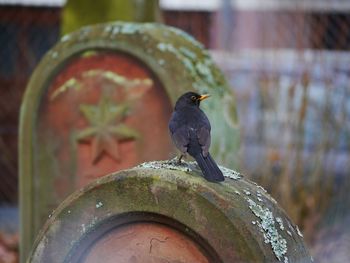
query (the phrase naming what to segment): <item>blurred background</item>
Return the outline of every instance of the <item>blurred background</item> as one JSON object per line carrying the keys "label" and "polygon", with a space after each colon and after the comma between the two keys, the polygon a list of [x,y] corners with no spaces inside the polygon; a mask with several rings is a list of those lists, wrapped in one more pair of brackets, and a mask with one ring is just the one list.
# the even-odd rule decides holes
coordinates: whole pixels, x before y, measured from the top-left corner
{"label": "blurred background", "polygon": [[[350,63],[350,0],[168,0],[152,1],[152,6],[147,6],[147,0],[131,0],[133,5],[152,10],[153,17],[167,24],[183,29],[205,45],[229,81],[236,95],[241,134],[240,167],[234,167],[253,180],[265,187],[287,212],[294,222],[298,224],[316,262],[348,262],[350,257]],[[63,23],[63,17],[69,17],[66,0],[0,0],[0,262],[17,262],[18,242],[18,121],[20,104],[28,79],[41,58],[56,42],[63,32],[74,30]],[[78,20],[86,24],[94,22],[110,21],[111,17],[102,16]],[[87,1],[70,1],[70,5],[87,5]],[[86,8],[85,13],[95,10]]]}

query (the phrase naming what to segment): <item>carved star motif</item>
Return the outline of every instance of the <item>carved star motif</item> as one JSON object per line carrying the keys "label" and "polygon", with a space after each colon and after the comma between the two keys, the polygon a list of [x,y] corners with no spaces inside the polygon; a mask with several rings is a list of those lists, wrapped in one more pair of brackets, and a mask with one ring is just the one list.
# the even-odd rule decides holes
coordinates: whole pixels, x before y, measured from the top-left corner
{"label": "carved star motif", "polygon": [[95,163],[100,159],[103,153],[107,153],[116,161],[120,160],[120,154],[118,145],[120,141],[129,140],[134,140],[140,136],[136,130],[129,127],[122,122],[125,118],[129,110],[129,106],[127,102],[116,105],[112,101],[105,97],[102,97],[97,105],[84,104],[80,105],[80,110],[89,123],[90,126],[78,132],[77,137],[77,141],[86,141],[91,142],[92,150],[92,162]]}

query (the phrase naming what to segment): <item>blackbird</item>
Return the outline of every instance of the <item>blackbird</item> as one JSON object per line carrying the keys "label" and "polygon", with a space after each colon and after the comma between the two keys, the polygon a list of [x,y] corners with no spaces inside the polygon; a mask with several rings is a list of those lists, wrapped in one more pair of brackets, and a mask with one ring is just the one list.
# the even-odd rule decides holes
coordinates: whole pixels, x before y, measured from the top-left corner
{"label": "blackbird", "polygon": [[181,96],[176,102],[174,112],[173,112],[169,122],[169,128],[172,140],[181,153],[179,160],[181,163],[181,158],[187,154],[191,155],[196,161],[201,169],[205,179],[212,182],[224,181],[224,178],[223,174],[209,153],[209,149],[211,141],[211,134],[210,136],[211,126],[206,114],[199,108],[201,101],[209,97],[209,95],[200,95],[194,92],[187,92]]}

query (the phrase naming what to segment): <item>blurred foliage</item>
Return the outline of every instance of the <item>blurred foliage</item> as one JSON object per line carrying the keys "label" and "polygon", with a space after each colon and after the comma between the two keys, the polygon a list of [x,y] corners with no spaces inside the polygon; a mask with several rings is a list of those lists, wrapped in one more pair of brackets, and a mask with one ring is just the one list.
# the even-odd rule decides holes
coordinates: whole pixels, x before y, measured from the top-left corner
{"label": "blurred foliage", "polygon": [[[283,207],[287,210],[289,214],[302,228],[307,238],[312,239],[312,235],[322,216],[329,205],[333,194],[334,176],[329,176],[324,172],[323,159],[327,154],[329,146],[328,137],[330,133],[327,116],[331,115],[329,111],[329,100],[319,112],[323,116],[324,124],[318,131],[319,135],[324,138],[314,147],[306,158],[305,154],[308,150],[305,140],[306,126],[306,116],[310,107],[312,107],[312,102],[308,95],[310,86],[310,77],[307,71],[303,73],[298,82],[294,83],[288,87],[288,98],[286,102],[288,110],[283,129],[291,131],[292,138],[284,144],[283,140],[281,145],[274,145],[265,152],[266,165],[262,167],[264,172],[255,179],[268,188],[270,193],[277,198]],[[269,89],[277,89],[271,94],[278,94],[280,87],[276,86],[276,79],[263,79],[260,83],[260,89],[261,95],[267,106],[262,106],[264,111],[273,112],[278,108],[270,99],[269,95],[265,94]],[[296,85],[299,85],[301,94],[298,99],[298,106],[295,106],[296,95],[295,93]]]}
{"label": "blurred foliage", "polygon": [[[311,66],[301,58],[303,53],[295,53],[299,64],[287,59],[285,53],[276,51],[273,59],[286,59],[273,67],[267,67],[270,57],[266,56],[260,61],[250,61],[251,65],[261,65],[257,68],[253,66],[248,70],[239,69],[231,71],[223,61],[218,60],[236,91],[242,139],[241,148],[241,168],[247,176],[267,189],[270,194],[278,201],[295,223],[299,225],[318,262],[330,262],[334,259],[322,252],[326,245],[326,240],[333,242],[338,232],[350,234],[349,224],[350,220],[350,179],[349,175],[350,167],[349,157],[350,145],[350,78],[346,70],[337,63],[323,63],[331,57],[336,58],[340,54],[328,53],[313,53],[316,58]],[[243,62],[233,55],[227,59],[233,64]],[[292,71],[286,71],[283,65],[292,64],[297,65]],[[341,254],[345,255],[344,245],[333,247],[333,249],[342,249]],[[350,244],[344,234],[342,240]],[[324,261],[322,257],[330,259],[330,261]]]}
{"label": "blurred foliage", "polygon": [[152,22],[161,21],[161,15],[159,7],[159,0],[101,0],[97,1],[91,0],[68,0],[63,10],[62,19],[61,35],[69,33],[78,29],[83,26],[88,25],[116,21],[145,22]]}
{"label": "blurred foliage", "polygon": [[350,23],[349,6],[341,1],[337,7],[328,1],[315,0],[306,8],[301,1],[271,1],[275,3],[271,9],[258,1],[252,5],[252,11],[242,10],[228,0],[223,0],[220,10],[215,22],[215,37],[212,44],[218,51],[217,60],[228,77],[237,96],[239,118],[242,138],[241,149],[241,170],[253,180],[265,187],[272,194],[302,231],[316,262],[347,262],[350,257],[350,172],[350,76],[349,72],[350,58]]}

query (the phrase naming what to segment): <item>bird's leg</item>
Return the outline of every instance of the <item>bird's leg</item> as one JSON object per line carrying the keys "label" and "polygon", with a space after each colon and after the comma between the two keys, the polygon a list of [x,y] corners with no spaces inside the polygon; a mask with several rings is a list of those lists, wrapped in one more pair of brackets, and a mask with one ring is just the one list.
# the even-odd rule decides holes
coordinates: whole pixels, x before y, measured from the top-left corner
{"label": "bird's leg", "polygon": [[185,155],[181,154],[178,160],[177,164],[180,165],[181,165],[181,160],[184,156]]}

